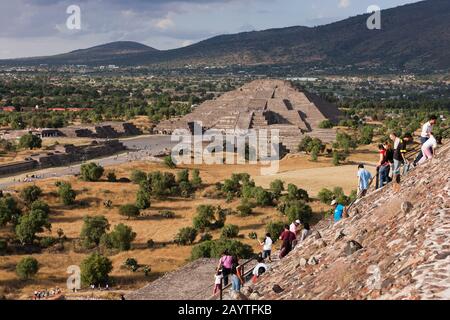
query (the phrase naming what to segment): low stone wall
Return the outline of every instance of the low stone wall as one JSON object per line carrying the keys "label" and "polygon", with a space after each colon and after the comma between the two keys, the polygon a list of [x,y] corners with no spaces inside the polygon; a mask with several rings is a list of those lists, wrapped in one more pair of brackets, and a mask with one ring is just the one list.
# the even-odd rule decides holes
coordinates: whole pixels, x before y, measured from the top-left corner
{"label": "low stone wall", "polygon": [[27,160],[23,161],[10,163],[0,165],[0,176],[5,176],[12,175],[17,173],[24,172],[34,169],[38,166],[38,162],[34,160]]}

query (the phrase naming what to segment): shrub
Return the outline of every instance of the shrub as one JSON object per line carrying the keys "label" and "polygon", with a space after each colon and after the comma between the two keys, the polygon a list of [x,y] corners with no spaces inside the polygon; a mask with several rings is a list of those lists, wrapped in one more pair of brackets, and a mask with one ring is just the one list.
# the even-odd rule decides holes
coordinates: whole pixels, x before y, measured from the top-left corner
{"label": "shrub", "polygon": [[41,200],[37,200],[32,203],[30,209],[31,211],[36,210],[40,210],[48,214],[50,213],[50,209],[49,205],[45,202]]}
{"label": "shrub", "polygon": [[318,194],[319,201],[325,204],[330,204],[334,197],[334,195],[332,191],[326,188],[324,188],[320,190]]}
{"label": "shrub", "polygon": [[35,276],[37,273],[39,269],[39,264],[37,260],[35,258],[31,257],[25,257],[17,264],[16,269],[16,273],[21,280],[27,280]]}
{"label": "shrub", "polygon": [[210,227],[213,223],[215,210],[213,206],[209,205],[201,205],[197,207],[197,214],[194,218],[193,221],[193,225],[196,230],[201,231],[205,230],[205,229]]}
{"label": "shrub", "polygon": [[256,240],[258,236],[257,237],[257,233],[253,232],[250,232],[248,235],[249,239]]}
{"label": "shrub", "polygon": [[298,200],[309,201],[309,196],[306,190],[302,189],[299,189],[296,185],[292,184],[289,184],[288,186],[288,190],[287,199],[290,200]]}
{"label": "shrub", "polygon": [[139,265],[136,259],[134,258],[127,258],[125,262],[123,264],[125,267],[133,272],[135,272],[139,269]]}
{"label": "shrub", "polygon": [[234,238],[238,237],[239,233],[239,227],[235,225],[230,224],[224,226],[221,233],[221,238],[225,238],[229,239],[230,238]]}
{"label": "shrub", "polygon": [[102,235],[102,242],[106,247],[111,248],[117,249],[121,251],[126,251],[130,250],[132,243],[136,237],[136,233],[132,231],[132,228],[123,224],[118,224],[111,233]]}
{"label": "shrub", "polygon": [[266,227],[266,232],[269,233],[270,233],[271,237],[274,242],[279,238],[284,229],[285,223],[286,222],[281,221],[277,221],[275,222],[269,222]]}
{"label": "shrub", "polygon": [[180,195],[185,198],[189,198],[192,194],[194,190],[189,181],[181,181],[179,185]]}
{"label": "shrub", "polygon": [[333,128],[334,125],[333,124],[329,119],[325,120],[320,123],[319,124],[319,128],[326,129]]}
{"label": "shrub", "polygon": [[26,148],[31,150],[37,148],[41,148],[42,144],[42,139],[37,136],[30,133],[23,135],[19,140],[19,147],[22,148]]}
{"label": "shrub", "polygon": [[141,188],[137,191],[136,198],[136,207],[141,210],[144,210],[150,208],[151,204],[150,197],[150,195],[148,191],[142,188]]}
{"label": "shrub", "polygon": [[90,254],[90,256],[83,260],[80,266],[81,272],[81,280],[83,284],[88,285],[104,285],[108,283],[109,277],[109,273],[113,270],[112,262],[108,258],[101,255],[97,253]]}
{"label": "shrub", "polygon": [[102,237],[106,232],[110,226],[107,219],[103,216],[85,216],[83,219],[84,222],[81,230],[80,237],[82,243],[85,248],[90,248],[99,244]]}
{"label": "shrub", "polygon": [[333,159],[332,161],[335,166],[338,166],[340,163],[340,157],[341,159],[339,152],[335,151],[333,151]]}
{"label": "shrub", "polygon": [[51,225],[48,220],[48,214],[41,210],[31,210],[28,214],[24,215],[19,218],[19,222],[15,229],[16,235],[19,241],[23,244],[32,244],[35,238],[36,233],[43,232],[44,228],[49,230],[51,229]]}
{"label": "shrub", "polygon": [[242,200],[240,204],[237,208],[238,213],[241,217],[245,217],[251,215],[252,213],[253,208],[252,204],[248,201],[244,200]]}
{"label": "shrub", "polygon": [[194,169],[192,173],[192,178],[191,183],[194,188],[199,188],[202,184],[202,180],[200,176],[200,173],[198,169]]}
{"label": "shrub", "polygon": [[294,221],[298,219],[299,220],[303,222],[309,222],[312,216],[312,210],[310,206],[305,203],[301,201],[293,201],[295,202],[288,203],[285,210],[285,214],[288,218],[288,221]]}
{"label": "shrub", "polygon": [[203,234],[202,234],[200,238],[200,242],[203,242],[212,240],[212,238],[213,238],[211,234],[207,233]]}
{"label": "shrub", "polygon": [[58,239],[53,237],[45,237],[41,239],[40,238],[39,244],[41,247],[46,248],[53,246],[56,242],[57,244]]}
{"label": "shrub", "polygon": [[153,239],[149,239],[147,242],[147,248],[151,249],[155,247],[155,243]]}
{"label": "shrub", "polygon": [[189,171],[187,169],[183,169],[177,173],[177,181],[178,183],[185,182],[189,182]]}
{"label": "shrub", "polygon": [[17,203],[15,199],[8,195],[4,197],[0,198],[0,226],[3,226],[7,224],[7,223],[11,223],[16,224],[18,221],[21,214],[21,212],[17,205]]}
{"label": "shrub", "polygon": [[147,180],[147,176],[146,173],[140,170],[132,170],[130,179],[133,183],[137,184],[141,184],[142,182]]}
{"label": "shrub", "polygon": [[192,248],[191,255],[191,259],[194,260],[201,258],[219,258],[225,250],[229,251],[230,255],[245,259],[251,258],[254,254],[252,247],[248,245],[236,240],[225,239],[216,240],[206,241],[196,245]]}
{"label": "shrub", "polygon": [[138,207],[132,204],[128,204],[120,206],[119,210],[119,214],[123,216],[127,217],[127,219],[134,218],[138,217],[140,215],[140,211]]}
{"label": "shrub", "polygon": [[374,128],[371,126],[362,126],[359,131],[360,137],[359,142],[362,144],[367,144],[365,145],[371,144],[373,139],[374,133]]}
{"label": "shrub", "polygon": [[173,160],[171,156],[166,156],[164,159],[164,163],[168,168],[172,169],[176,168],[176,165]]}
{"label": "shrub", "polygon": [[38,186],[32,185],[34,186],[29,186],[24,188],[20,193],[20,196],[27,205],[29,205],[33,203],[35,201],[39,199],[39,198],[42,194],[42,190]]}
{"label": "shrub", "polygon": [[163,218],[169,219],[173,219],[177,216],[176,215],[173,211],[167,210],[163,210],[159,212],[160,216],[164,217]]}
{"label": "shrub", "polygon": [[256,187],[254,191],[254,198],[255,196],[256,204],[259,206],[269,206],[273,204],[273,198],[271,193],[265,190],[261,187]]}
{"label": "shrub", "polygon": [[0,255],[6,254],[8,246],[8,244],[7,240],[4,239],[0,239]]}
{"label": "shrub", "polygon": [[348,154],[348,153],[350,149],[354,149],[358,146],[356,142],[351,136],[347,134],[342,132],[338,132],[336,136],[336,141],[333,146],[337,149],[343,150],[344,153]]}
{"label": "shrub", "polygon": [[104,171],[103,167],[98,165],[95,163],[90,163],[86,164],[81,165],[81,172],[80,172],[82,180],[86,181],[93,182],[99,181],[104,172]]}
{"label": "shrub", "polygon": [[174,242],[179,245],[188,245],[192,244],[195,240],[197,236],[197,230],[193,228],[189,227],[185,227],[181,229],[180,229],[176,236],[175,237]]}
{"label": "shrub", "polygon": [[71,184],[65,182],[61,184],[60,185],[58,189],[58,194],[61,200],[64,205],[70,205],[74,204],[76,196],[76,193],[72,188]]}
{"label": "shrub", "polygon": [[108,182],[113,182],[111,183],[117,182],[117,178],[115,172],[113,171],[109,171],[107,174],[107,178]]}
{"label": "shrub", "polygon": [[275,180],[270,183],[270,189],[272,192],[275,199],[279,199],[279,198],[284,190],[284,183],[282,180],[276,179],[278,180]]}

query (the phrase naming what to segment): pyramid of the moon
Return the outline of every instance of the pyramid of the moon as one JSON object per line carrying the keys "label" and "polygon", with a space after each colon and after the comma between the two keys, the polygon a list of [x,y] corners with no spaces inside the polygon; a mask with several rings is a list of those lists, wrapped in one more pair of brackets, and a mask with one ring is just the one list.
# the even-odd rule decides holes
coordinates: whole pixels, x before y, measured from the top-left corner
{"label": "pyramid of the moon", "polygon": [[193,110],[193,112],[183,117],[162,121],[155,129],[156,133],[170,134],[177,129],[189,129],[192,122],[202,122],[203,129],[216,129],[226,131],[232,130],[261,129],[278,129],[280,133],[280,141],[288,151],[294,152],[305,134],[319,138],[326,142],[334,140],[336,132],[332,129],[320,129],[318,124],[327,119],[337,123],[340,113],[336,106],[325,101],[317,96],[296,90],[288,81],[278,80],[255,80],[234,91],[228,92],[216,99],[204,102]]}

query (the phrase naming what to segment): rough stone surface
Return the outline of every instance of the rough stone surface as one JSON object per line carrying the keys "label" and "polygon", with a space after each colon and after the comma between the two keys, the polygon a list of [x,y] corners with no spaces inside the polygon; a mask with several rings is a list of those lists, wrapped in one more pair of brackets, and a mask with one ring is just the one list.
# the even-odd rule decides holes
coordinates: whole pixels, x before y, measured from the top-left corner
{"label": "rough stone surface", "polygon": [[[350,217],[334,224],[331,219],[322,221],[314,227],[329,245],[320,249],[315,245],[316,237],[309,237],[283,259],[275,262],[269,271],[264,274],[254,288],[261,296],[261,300],[335,299],[450,299],[450,143],[437,149],[437,156],[423,165],[415,168],[404,177],[397,192],[390,186],[369,194],[358,202],[350,211]],[[342,253],[350,240],[358,241],[364,248],[349,256]],[[320,264],[298,268],[303,258],[313,256],[319,258]],[[346,238],[339,241],[334,241],[341,230],[345,230]],[[283,288],[282,292],[275,293],[273,289],[275,284]],[[353,219],[356,214],[359,218]]]}

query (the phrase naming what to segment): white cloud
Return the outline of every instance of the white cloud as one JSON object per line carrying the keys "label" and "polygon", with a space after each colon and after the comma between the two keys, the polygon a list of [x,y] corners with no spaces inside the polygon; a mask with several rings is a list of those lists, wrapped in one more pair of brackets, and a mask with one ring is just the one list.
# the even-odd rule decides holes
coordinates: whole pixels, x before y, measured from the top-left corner
{"label": "white cloud", "polygon": [[174,27],[175,25],[174,21],[168,16],[162,19],[157,20],[155,24],[156,27],[162,30],[166,30]]}
{"label": "white cloud", "polygon": [[351,3],[350,4],[350,0],[339,0],[339,2],[338,7],[341,8],[345,8],[349,7]]}

